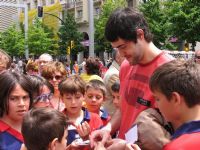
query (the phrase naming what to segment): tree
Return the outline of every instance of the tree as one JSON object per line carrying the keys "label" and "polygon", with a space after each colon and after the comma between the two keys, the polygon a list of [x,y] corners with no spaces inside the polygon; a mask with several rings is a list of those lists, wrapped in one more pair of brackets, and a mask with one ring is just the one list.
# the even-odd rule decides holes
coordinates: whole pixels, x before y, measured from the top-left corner
{"label": "tree", "polygon": [[68,13],[65,16],[65,20],[63,25],[61,26],[59,30],[58,35],[60,39],[59,43],[59,47],[61,54],[65,54],[66,56],[66,51],[67,47],[71,47],[71,54],[74,55],[78,55],[76,54],[84,49],[82,45],[80,43],[83,38],[83,36],[78,30],[77,23],[76,23],[73,15]]}
{"label": "tree", "polygon": [[24,42],[25,44],[25,39],[24,35],[21,31],[16,28],[16,26],[13,26],[9,28],[5,31],[0,34],[0,38],[1,40],[0,44],[0,48],[4,49],[9,55],[14,56],[20,56],[24,55],[25,51],[25,47]]}
{"label": "tree", "polygon": [[33,25],[29,27],[28,34],[28,39],[27,43],[28,41],[29,51],[30,55],[39,55],[43,53],[48,53],[53,54],[53,50],[50,50],[50,48],[52,45],[52,39],[49,37],[49,33],[45,31],[42,24],[39,19],[36,18],[34,23]]}
{"label": "tree", "polygon": [[95,19],[95,50],[96,52],[105,51],[109,52],[113,50],[112,49],[109,42],[105,39],[104,34],[105,26],[108,19],[113,10],[119,7],[125,7],[126,5],[126,1],[122,0],[106,0],[102,7],[102,10],[100,15],[99,18]]}
{"label": "tree", "polygon": [[193,45],[193,51],[196,44],[196,41],[200,41],[200,27],[199,29],[200,23],[200,2],[197,0],[175,0],[177,1],[172,0],[168,0],[165,5],[166,9],[166,11],[165,12],[168,17],[168,20],[166,20],[170,23],[169,30],[173,36],[177,37],[180,40],[185,40]]}
{"label": "tree", "polygon": [[153,36],[153,41],[156,46],[162,49],[172,49],[176,48],[176,47],[172,45],[169,41],[170,36],[171,38],[171,33],[168,32],[169,24],[167,19],[168,15],[167,17],[165,14],[166,7],[164,7],[163,1],[157,0],[149,0],[142,3],[139,5],[139,9],[144,15],[149,25],[150,31],[152,32]]}

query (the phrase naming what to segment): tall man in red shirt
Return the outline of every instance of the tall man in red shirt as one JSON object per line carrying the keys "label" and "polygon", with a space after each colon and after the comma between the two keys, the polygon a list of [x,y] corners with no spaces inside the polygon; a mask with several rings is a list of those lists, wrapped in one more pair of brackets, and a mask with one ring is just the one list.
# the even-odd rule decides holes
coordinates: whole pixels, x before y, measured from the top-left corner
{"label": "tall man in red shirt", "polygon": [[105,30],[105,35],[107,39],[111,42],[112,47],[118,49],[121,55],[126,58],[122,64],[120,68],[120,86],[121,104],[121,108],[116,111],[111,120],[105,127],[100,130],[94,131],[91,135],[91,147],[96,141],[97,137],[101,137],[103,145],[105,143],[110,135],[110,133],[114,133],[119,128],[119,138],[124,139],[124,135],[130,128],[134,122],[138,114],[142,111],[146,109],[154,106],[155,101],[151,92],[148,85],[151,75],[156,68],[161,65],[173,59],[172,57],[158,49],[152,42],[152,36],[149,30],[148,25],[142,14],[129,8],[125,8],[123,9],[118,9],[113,12],[109,18]]}

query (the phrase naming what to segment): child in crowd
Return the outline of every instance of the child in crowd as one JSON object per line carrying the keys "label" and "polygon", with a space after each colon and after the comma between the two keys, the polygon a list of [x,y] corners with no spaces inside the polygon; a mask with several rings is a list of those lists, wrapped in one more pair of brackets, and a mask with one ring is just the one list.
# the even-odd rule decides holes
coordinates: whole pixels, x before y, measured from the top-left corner
{"label": "child in crowd", "polygon": [[66,121],[67,121],[65,115],[57,110],[56,110],[52,108],[35,108],[37,109],[33,109],[26,114],[23,120],[22,127],[22,134],[24,138],[24,142],[25,146],[21,149],[34,150],[64,150],[68,149],[66,145],[67,141],[67,137],[68,133],[66,129],[68,125]]}
{"label": "child in crowd", "polygon": [[[191,60],[174,60],[161,66],[155,70],[150,79],[150,88],[152,92],[155,97],[157,105],[160,111],[166,120],[171,122],[175,130],[175,131],[171,138],[171,142],[170,142],[163,147],[163,150],[185,150],[189,149],[194,150],[199,150],[200,144],[199,140],[200,136],[200,92],[199,94],[200,88],[200,65]],[[138,147],[136,148],[131,144],[125,146],[127,150],[139,149]]]}
{"label": "child in crowd", "polygon": [[105,110],[101,107],[103,102],[105,101],[105,96],[106,90],[105,86],[103,82],[98,80],[90,80],[86,85],[86,89],[85,98],[86,108],[91,112],[98,114],[101,118],[102,121],[105,126],[110,119],[110,117],[106,110]]}
{"label": "child in crowd", "polygon": [[70,144],[75,140],[78,139],[87,140],[89,137],[90,132],[95,130],[101,127],[103,124],[99,116],[96,114],[88,112],[87,109],[82,108],[82,104],[84,99],[85,89],[85,83],[80,77],[75,75],[76,76],[71,76],[68,78],[62,81],[59,85],[59,89],[61,98],[65,104],[66,109],[62,112],[68,117],[69,121],[73,124],[68,127],[68,136],[67,143]]}
{"label": "child in crowd", "polygon": [[168,63],[167,63],[156,69],[152,76],[150,80],[150,87],[156,99],[157,105],[159,109],[167,121],[170,121],[175,129],[176,130],[171,139],[172,141],[163,148],[165,150],[183,150],[190,149],[195,150],[199,149],[200,145],[199,139],[200,137],[200,77],[200,65],[195,63],[194,61],[188,60],[190,61],[178,60],[174,60]]}
{"label": "child in crowd", "polygon": [[120,93],[119,95],[120,87],[120,83],[118,79],[117,81],[115,81],[113,85],[111,87],[111,93],[113,97],[113,103],[117,109],[118,108],[120,107]]}
{"label": "child in crowd", "polygon": [[33,107],[50,107],[54,108],[53,107],[52,103],[51,103],[54,91],[53,85],[48,82],[45,78],[35,75],[31,75],[30,78],[32,83],[33,91]]}
{"label": "child in crowd", "polygon": [[39,74],[38,71],[38,63],[33,60],[29,60],[26,66],[26,73],[29,75],[38,75]]}
{"label": "child in crowd", "polygon": [[23,142],[23,138],[21,134],[21,129],[22,121],[23,117],[25,114],[30,108],[32,104],[32,88],[30,80],[26,75],[7,71],[5,71],[0,74],[0,88],[1,90],[0,95],[1,99],[0,104],[0,149],[3,150],[19,150]]}

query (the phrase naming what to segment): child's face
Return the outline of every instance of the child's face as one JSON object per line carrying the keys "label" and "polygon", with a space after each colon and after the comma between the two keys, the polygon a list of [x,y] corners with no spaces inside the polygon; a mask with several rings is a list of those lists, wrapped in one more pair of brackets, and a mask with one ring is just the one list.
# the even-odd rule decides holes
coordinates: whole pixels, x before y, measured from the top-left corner
{"label": "child's face", "polygon": [[113,104],[118,108],[120,107],[120,96],[119,92],[116,92],[112,91],[113,100]]}
{"label": "child's face", "polygon": [[174,105],[172,100],[169,101],[165,95],[158,91],[154,91],[153,94],[155,98],[156,104],[156,105],[159,109],[162,114],[167,121],[173,122],[175,116],[174,111],[175,109],[176,111],[175,105]]}
{"label": "child's face", "polygon": [[80,92],[78,92],[74,94],[66,93],[64,93],[62,97],[61,97],[65,105],[68,115],[75,115],[79,114],[82,107],[82,103],[84,99],[84,95]]}
{"label": "child's face", "polygon": [[41,86],[40,93],[40,95],[36,97],[37,101],[37,102],[33,104],[35,108],[36,106],[36,108],[43,107],[51,107],[51,103],[50,102],[52,99],[53,95],[50,90],[45,84],[42,88]]}
{"label": "child's face", "polygon": [[90,89],[87,89],[85,96],[85,100],[87,107],[88,110],[95,113],[98,113],[102,104],[104,100],[104,97],[102,91],[97,89],[92,88],[88,88]]}
{"label": "child's face", "polygon": [[22,121],[23,117],[28,110],[29,110],[30,102],[30,98],[28,93],[18,84],[16,86],[11,92],[8,99],[8,103],[9,107],[8,110],[8,114],[3,114],[8,118],[11,120],[16,121]]}

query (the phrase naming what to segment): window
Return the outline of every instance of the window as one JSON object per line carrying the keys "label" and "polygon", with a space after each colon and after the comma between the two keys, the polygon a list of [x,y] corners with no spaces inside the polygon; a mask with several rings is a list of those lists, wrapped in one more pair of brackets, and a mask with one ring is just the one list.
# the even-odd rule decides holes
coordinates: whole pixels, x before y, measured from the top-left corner
{"label": "window", "polygon": [[98,15],[100,14],[100,9],[101,8],[97,7],[95,9],[95,14]]}
{"label": "window", "polygon": [[80,18],[83,16],[83,11],[82,10],[78,10],[77,13],[77,17]]}

